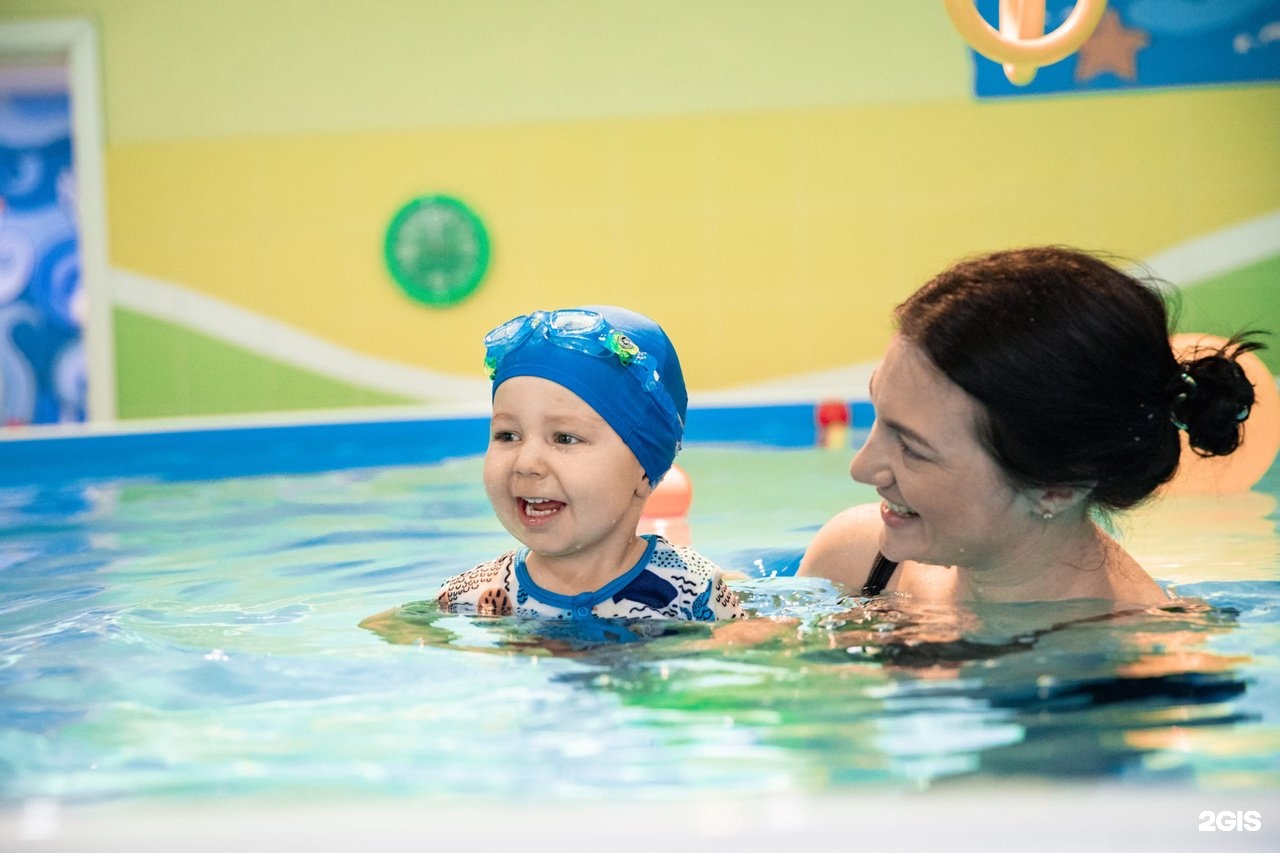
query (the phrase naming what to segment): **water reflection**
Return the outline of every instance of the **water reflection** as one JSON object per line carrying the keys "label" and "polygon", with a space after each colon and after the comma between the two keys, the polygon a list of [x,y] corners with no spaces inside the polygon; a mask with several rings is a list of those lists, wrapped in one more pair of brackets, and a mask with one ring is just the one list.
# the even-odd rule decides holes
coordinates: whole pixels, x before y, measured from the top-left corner
{"label": "water reflection", "polygon": [[[10,596],[0,603],[0,790],[9,795],[126,796],[164,790],[331,790],[455,795],[533,790],[631,798],[697,791],[830,791],[846,785],[878,791],[965,784],[976,779],[1185,781],[1200,788],[1273,789],[1276,782],[1280,576],[1275,500],[1268,495],[1239,496],[1224,513],[1183,500],[1132,524],[1133,549],[1189,598],[1168,609],[1097,621],[1087,602],[1067,610],[1012,605],[975,611],[914,606],[909,600],[847,601],[829,584],[785,576],[812,532],[794,525],[830,512],[776,505],[776,477],[753,503],[737,486],[761,453],[728,458],[721,478],[701,476],[699,500],[721,524],[697,524],[697,546],[726,566],[759,576],[736,582],[755,618],[725,626],[685,623],[545,623],[440,615],[432,602],[391,614],[374,628],[391,646],[354,624],[389,603],[432,595],[442,579],[501,550],[507,542],[478,485],[479,460],[434,467],[191,483],[103,483],[65,488],[0,490],[1,564]],[[757,514],[765,499],[784,518]],[[779,472],[797,464],[791,457],[770,462]]]}
{"label": "water reflection", "polygon": [[1268,493],[1251,491],[1224,495],[1176,495],[1166,497],[1126,516],[1118,531],[1127,548],[1154,577],[1179,587],[1188,583],[1268,580],[1275,579],[1280,565],[1280,537],[1276,536],[1277,498]]}
{"label": "water reflection", "polygon": [[[556,673],[555,680],[587,691],[604,691],[662,721],[710,719],[749,730],[756,748],[782,750],[806,763],[808,778],[821,785],[880,780],[886,784],[933,785],[986,777],[1086,778],[1128,776],[1163,780],[1195,777],[1198,752],[1187,744],[1214,744],[1191,730],[1223,732],[1258,717],[1239,705],[1249,680],[1240,671],[1253,663],[1249,655],[1215,651],[1214,641],[1236,629],[1238,613],[1190,599],[1149,611],[1102,615],[1098,602],[1077,602],[1070,606],[1000,605],[979,610],[926,606],[890,596],[801,621],[778,611],[717,629],[703,624],[608,620],[554,623],[440,614],[431,601],[412,605],[365,624],[391,642],[451,648],[458,651],[571,658],[581,666]],[[1261,738],[1273,751],[1279,740],[1274,730]],[[1045,625],[1051,611],[1059,621]]]}

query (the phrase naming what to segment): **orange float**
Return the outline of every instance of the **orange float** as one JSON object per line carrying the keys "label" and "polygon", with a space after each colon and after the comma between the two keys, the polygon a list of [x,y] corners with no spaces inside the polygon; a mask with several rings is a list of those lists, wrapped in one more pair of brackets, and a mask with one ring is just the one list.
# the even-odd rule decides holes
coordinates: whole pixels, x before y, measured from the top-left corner
{"label": "orange float", "polygon": [[[1182,450],[1179,467],[1175,476],[1162,490],[1167,494],[1223,494],[1249,490],[1267,472],[1280,450],[1280,391],[1271,372],[1255,353],[1250,352],[1239,356],[1238,363],[1254,387],[1255,403],[1248,418],[1244,423],[1241,446],[1233,453],[1222,457],[1201,457],[1191,449],[1184,432],[1181,436]],[[1217,350],[1227,344],[1227,339],[1213,335],[1198,333],[1181,333],[1170,340],[1178,360],[1189,360],[1202,350]]]}
{"label": "orange float", "polygon": [[691,542],[691,533],[687,515],[692,502],[692,485],[687,473],[679,466],[674,464],[651,493],[646,502],[638,528],[638,533],[656,533],[662,535],[674,544],[688,546]]}

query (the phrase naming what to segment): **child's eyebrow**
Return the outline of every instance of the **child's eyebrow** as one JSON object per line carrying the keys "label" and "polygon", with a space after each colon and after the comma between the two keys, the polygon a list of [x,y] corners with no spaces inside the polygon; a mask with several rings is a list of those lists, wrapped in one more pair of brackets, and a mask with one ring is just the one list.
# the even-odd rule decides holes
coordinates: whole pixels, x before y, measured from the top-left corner
{"label": "child's eyebrow", "polygon": [[[568,414],[558,415],[553,414],[546,417],[544,423],[551,428],[560,429],[575,429],[579,430],[594,426],[605,422],[598,416],[592,417]],[[491,413],[490,423],[506,423],[519,421],[518,413],[496,409]]]}
{"label": "child's eyebrow", "polygon": [[579,415],[552,415],[547,418],[547,421],[550,425],[560,427],[572,427],[581,428],[591,426],[604,420],[597,416],[593,418]]}

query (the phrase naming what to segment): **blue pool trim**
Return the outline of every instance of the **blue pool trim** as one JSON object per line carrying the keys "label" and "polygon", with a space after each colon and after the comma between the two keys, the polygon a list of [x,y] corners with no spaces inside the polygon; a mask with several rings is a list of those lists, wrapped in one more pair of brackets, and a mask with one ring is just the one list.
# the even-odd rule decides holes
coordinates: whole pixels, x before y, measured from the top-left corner
{"label": "blue pool trim", "polygon": [[[236,476],[299,473],[393,465],[428,464],[483,453],[487,442],[487,417],[463,417],[230,427],[139,432],[98,433],[0,440],[0,485],[46,484],[87,479],[122,478],[152,478],[166,480],[197,480]],[[814,405],[789,405],[701,407],[690,410],[685,444],[708,443],[752,444],[777,448],[814,447],[817,437]],[[874,418],[870,403],[857,402],[850,405],[853,429],[866,429]]]}

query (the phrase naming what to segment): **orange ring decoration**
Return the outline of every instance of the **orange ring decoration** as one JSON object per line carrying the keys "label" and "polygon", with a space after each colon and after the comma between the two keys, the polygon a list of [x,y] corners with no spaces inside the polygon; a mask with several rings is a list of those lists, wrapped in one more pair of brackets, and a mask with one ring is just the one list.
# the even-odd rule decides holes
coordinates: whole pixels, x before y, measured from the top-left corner
{"label": "orange ring decoration", "polygon": [[1044,34],[1046,0],[999,0],[999,31],[991,27],[976,10],[973,0],[944,0],[946,10],[957,30],[975,51],[991,60],[1002,63],[1007,78],[1015,85],[1026,85],[1033,80],[1039,68],[1062,60],[1079,49],[1095,30],[1106,9],[1107,0],[1078,0],[1065,22],[1050,34]]}

